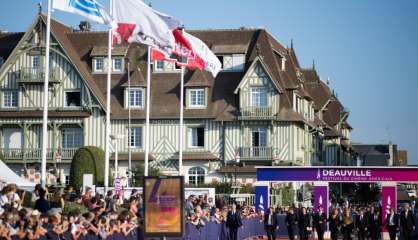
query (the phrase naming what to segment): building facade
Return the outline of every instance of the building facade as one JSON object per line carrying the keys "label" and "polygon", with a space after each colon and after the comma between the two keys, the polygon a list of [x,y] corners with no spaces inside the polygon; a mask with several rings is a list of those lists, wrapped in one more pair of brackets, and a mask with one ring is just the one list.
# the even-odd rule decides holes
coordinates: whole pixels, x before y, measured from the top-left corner
{"label": "building facade", "polygon": [[[289,48],[285,47],[266,30],[241,28],[225,30],[197,30],[189,32],[204,41],[218,57],[222,63],[222,70],[215,79],[209,73],[198,70],[187,70],[185,74],[185,101],[180,104],[180,70],[172,63],[157,61],[152,63],[151,92],[150,164],[167,174],[178,174],[179,133],[183,135],[183,174],[188,184],[195,185],[217,181],[237,181],[241,183],[254,183],[256,165],[353,165],[353,152],[350,141],[351,126],[347,122],[349,113],[326,83],[320,79],[314,67],[305,69],[300,66],[293,45]],[[126,172],[129,148],[134,166],[144,161],[146,87],[146,47],[139,44],[114,46],[112,52],[112,63],[107,62],[107,32],[77,31],[53,19],[51,23],[51,66],[49,87],[48,154],[48,178],[51,183],[58,181],[64,184],[68,181],[70,162],[76,150],[84,146],[96,146],[104,149],[105,121],[106,72],[108,64],[112,64],[111,117],[111,134],[122,137],[111,141],[112,162],[118,148],[119,171],[123,176]],[[3,159],[12,169],[34,181],[39,181],[42,138],[42,120],[46,17],[40,13],[25,33],[0,33],[0,150]],[[179,131],[179,105],[184,104],[184,132]],[[131,111],[131,129],[129,130],[129,107]],[[129,73],[126,67],[129,61],[130,65]]]}

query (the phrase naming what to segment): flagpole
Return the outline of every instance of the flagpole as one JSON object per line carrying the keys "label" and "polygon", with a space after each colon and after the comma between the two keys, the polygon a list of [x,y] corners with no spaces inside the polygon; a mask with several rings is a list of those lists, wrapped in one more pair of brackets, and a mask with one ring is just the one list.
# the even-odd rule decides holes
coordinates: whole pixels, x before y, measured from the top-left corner
{"label": "flagpole", "polygon": [[146,124],[145,129],[146,127],[145,138],[145,153],[144,172],[144,176],[147,177],[148,175],[148,163],[149,159],[150,139],[150,110],[151,100],[150,96],[151,80],[151,50],[152,52],[151,46],[148,46],[147,67],[147,79],[146,100]]}
{"label": "flagpole", "polygon": [[43,97],[43,115],[42,134],[42,138],[41,173],[41,184],[44,189],[46,185],[46,166],[47,144],[48,144],[47,140],[48,131],[47,127],[48,127],[47,123],[48,117],[48,105],[49,99],[48,95],[49,91],[48,89],[49,85],[49,74],[50,68],[49,64],[50,60],[50,28],[51,8],[52,8],[51,4],[51,0],[48,0],[47,25],[46,36],[45,67],[44,80]]}
{"label": "flagpole", "polygon": [[130,183],[132,174],[132,162],[131,135],[131,105],[130,98],[131,90],[130,71],[130,64],[129,59],[127,59],[128,63],[127,62],[128,76],[128,99],[127,97],[128,105],[128,179],[127,184],[128,182],[128,187],[130,187]]}
{"label": "flagpole", "polygon": [[[109,173],[110,151],[110,116],[111,106],[110,108],[111,100],[110,102],[111,96],[111,82],[112,60],[112,28],[109,28],[108,33],[108,50],[107,73],[107,79],[106,102],[106,114],[105,137],[105,163],[104,184],[105,194],[108,190],[109,184]],[[110,15],[112,15],[113,11],[113,1],[109,0],[110,11]]]}
{"label": "flagpole", "polygon": [[181,66],[181,72],[180,91],[180,116],[179,139],[179,167],[178,174],[179,176],[183,175],[182,172],[183,152],[183,130],[184,126],[183,119],[183,111],[184,105],[183,107],[184,99],[184,66]]}

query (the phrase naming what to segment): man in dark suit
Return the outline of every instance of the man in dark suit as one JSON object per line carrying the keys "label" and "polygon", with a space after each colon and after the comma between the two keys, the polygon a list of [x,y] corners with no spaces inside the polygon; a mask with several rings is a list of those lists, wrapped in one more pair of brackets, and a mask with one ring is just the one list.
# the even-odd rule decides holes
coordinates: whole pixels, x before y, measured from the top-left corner
{"label": "man in dark suit", "polygon": [[237,234],[239,227],[243,226],[242,225],[242,223],[240,214],[241,213],[237,210],[235,202],[234,204],[233,202],[231,211],[228,212],[226,224],[229,229],[229,240],[237,240]]}
{"label": "man in dark suit", "polygon": [[400,222],[401,227],[403,236],[405,240],[411,240],[412,238],[413,231],[415,231],[415,217],[410,209],[409,203],[404,206],[404,211],[401,213]]}
{"label": "man in dark suit", "polygon": [[379,215],[379,210],[378,208],[374,208],[374,210],[369,217],[369,220],[368,227],[370,231],[370,236],[371,240],[378,240],[380,239],[381,231],[382,219],[380,213]]}
{"label": "man in dark suit", "polygon": [[389,213],[386,216],[385,222],[383,225],[385,226],[389,233],[390,240],[396,240],[396,236],[399,228],[399,221],[398,216],[395,212],[393,208],[391,208]]}
{"label": "man in dark suit", "polygon": [[278,225],[277,222],[277,216],[275,212],[274,211],[273,207],[270,207],[267,212],[264,216],[264,224],[268,240],[275,240],[276,238],[276,230]]}
{"label": "man in dark suit", "polygon": [[296,233],[296,229],[298,224],[296,215],[295,215],[293,207],[290,207],[286,215],[285,219],[285,223],[287,227],[289,240],[292,240],[297,239]]}
{"label": "man in dark suit", "polygon": [[368,219],[366,215],[365,214],[363,209],[361,209],[356,219],[356,226],[358,234],[358,240],[365,240],[367,236],[367,231]]}
{"label": "man in dark suit", "polygon": [[298,224],[299,230],[300,240],[308,240],[309,236],[309,229],[311,225],[310,217],[307,212],[307,209],[304,207],[302,207],[301,212],[298,219]]}
{"label": "man in dark suit", "polygon": [[313,220],[313,224],[317,233],[318,237],[318,240],[323,240],[324,238],[324,232],[326,228],[327,217],[325,215],[323,211],[323,207],[321,206],[320,205],[318,212],[314,215]]}

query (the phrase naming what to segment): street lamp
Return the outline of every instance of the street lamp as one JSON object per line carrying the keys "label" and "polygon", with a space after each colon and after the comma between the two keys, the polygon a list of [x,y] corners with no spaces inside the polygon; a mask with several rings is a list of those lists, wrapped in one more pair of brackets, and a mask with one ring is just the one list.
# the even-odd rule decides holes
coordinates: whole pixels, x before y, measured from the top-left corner
{"label": "street lamp", "polygon": [[115,145],[114,143],[115,149],[115,161],[114,165],[115,169],[115,180],[118,176],[118,145],[117,140],[123,139],[124,137],[125,136],[120,134],[116,134],[114,135],[110,135],[110,138],[113,142],[114,140]]}
{"label": "street lamp", "polygon": [[235,159],[234,169],[235,173],[235,179],[234,184],[236,187],[237,183],[237,165],[239,165],[240,161],[240,157],[238,153]]}

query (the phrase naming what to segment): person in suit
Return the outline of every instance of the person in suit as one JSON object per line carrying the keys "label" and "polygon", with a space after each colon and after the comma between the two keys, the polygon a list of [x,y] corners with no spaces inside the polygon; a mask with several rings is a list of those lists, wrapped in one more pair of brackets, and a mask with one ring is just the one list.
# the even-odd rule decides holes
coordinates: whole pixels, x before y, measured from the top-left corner
{"label": "person in suit", "polygon": [[300,240],[308,240],[309,235],[308,232],[308,228],[310,228],[310,217],[307,212],[307,210],[304,206],[303,208],[302,206],[298,221],[298,225],[299,229]]}
{"label": "person in suit", "polygon": [[356,219],[356,225],[358,236],[358,240],[365,240],[367,237],[367,233],[368,219],[363,209],[361,209]]}
{"label": "person in suit", "polygon": [[411,240],[412,238],[412,234],[415,230],[415,217],[410,208],[409,204],[405,204],[404,209],[405,210],[401,213],[400,220],[400,224],[402,232],[402,234],[405,240]]}
{"label": "person in suit", "polygon": [[338,216],[338,212],[337,209],[334,208],[332,211],[331,215],[328,220],[329,224],[330,231],[331,235],[331,240],[338,240],[338,234],[340,227],[340,220]]}
{"label": "person in suit", "polygon": [[393,208],[391,208],[389,213],[386,216],[385,222],[384,222],[383,226],[385,226],[389,233],[390,240],[396,240],[396,236],[399,228],[399,221],[398,216],[395,212]]}
{"label": "person in suit", "polygon": [[231,211],[228,212],[226,224],[229,229],[229,240],[237,240],[237,235],[239,227],[243,226],[242,225],[242,223],[240,213],[237,209],[237,207],[235,203],[234,204],[233,202]]}
{"label": "person in suit", "polygon": [[370,236],[371,240],[379,240],[380,238],[381,233],[382,219],[378,208],[374,208],[373,213],[369,216],[369,220],[368,227],[370,232]]}
{"label": "person in suit", "polygon": [[266,232],[268,240],[275,240],[276,238],[276,230],[278,225],[277,222],[277,217],[276,213],[273,208],[271,206],[264,216],[264,225]]}
{"label": "person in suit", "polygon": [[298,238],[297,237],[295,233],[298,221],[297,223],[297,218],[294,212],[294,211],[293,207],[290,207],[286,215],[285,220],[286,228],[287,226],[289,240],[293,240]]}
{"label": "person in suit", "polygon": [[326,228],[326,217],[323,211],[323,207],[321,206],[320,206],[317,213],[314,215],[313,222],[314,227],[317,233],[318,239],[319,240],[324,240],[324,232]]}

